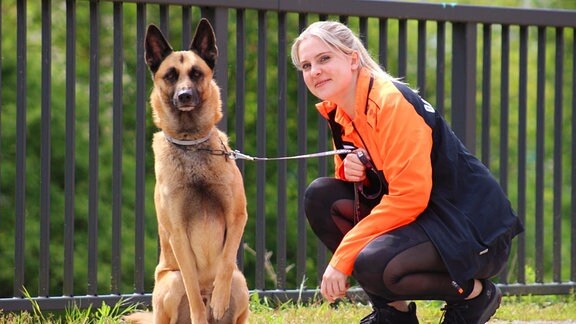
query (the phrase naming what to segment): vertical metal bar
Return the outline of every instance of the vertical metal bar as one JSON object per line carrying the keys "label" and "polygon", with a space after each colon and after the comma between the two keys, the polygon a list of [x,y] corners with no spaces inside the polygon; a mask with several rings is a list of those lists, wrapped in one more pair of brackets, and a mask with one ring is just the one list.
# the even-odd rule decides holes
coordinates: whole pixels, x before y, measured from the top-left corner
{"label": "vertical metal bar", "polygon": [[475,79],[476,71],[476,25],[473,23],[454,23],[453,28],[452,53],[453,53],[452,74],[452,127],[457,135],[471,153],[475,154],[475,105],[476,83]]}
{"label": "vertical metal bar", "polygon": [[76,112],[75,107],[76,95],[75,91],[76,83],[76,0],[67,0],[66,3],[66,132],[65,181],[64,249],[64,269],[63,296],[70,296],[74,294],[74,239],[75,199],[75,183],[76,153],[75,149],[76,143],[75,138],[76,134]]}
{"label": "vertical metal bar", "polygon": [[[258,11],[258,61],[257,65],[258,73],[258,84],[257,113],[258,117],[257,122],[257,149],[259,156],[266,156],[266,99],[267,93],[266,88],[267,80],[266,76],[267,54],[267,22],[266,11]],[[257,172],[256,176],[257,188],[256,194],[257,198],[256,232],[256,278],[255,283],[256,289],[265,289],[265,274],[264,270],[266,250],[266,224],[265,220],[266,213],[265,206],[266,192],[265,194],[266,176],[266,162],[260,160],[257,164]]]}
{"label": "vertical metal bar", "polygon": [[505,192],[508,193],[508,171],[507,167],[508,163],[508,154],[509,150],[508,143],[509,104],[509,87],[510,80],[509,76],[510,58],[510,29],[508,25],[502,25],[501,46],[501,75],[500,98],[500,142],[499,175],[500,185]]}
{"label": "vertical metal bar", "polygon": [[546,79],[545,75],[546,61],[546,27],[538,27],[537,77],[536,92],[537,90],[536,115],[536,163],[535,174],[536,174],[535,207],[535,279],[537,283],[542,283],[544,278],[544,212],[544,178],[545,173],[544,166],[544,154],[545,134],[544,130],[545,122],[545,93]]}
{"label": "vertical metal bar", "polygon": [[27,33],[26,29],[27,23],[26,14],[27,12],[26,1],[22,0],[17,0],[17,71],[16,90],[19,95],[16,98],[16,168],[15,199],[15,226],[14,285],[14,296],[23,297],[23,289],[25,282],[25,262],[24,258],[25,240],[26,206],[26,130],[27,95],[26,80],[27,67],[26,63],[27,55]]}
{"label": "vertical metal bar", "polygon": [[360,17],[359,20],[359,37],[361,41],[365,47],[368,47],[368,18],[366,17]]}
{"label": "vertical metal bar", "polygon": [[[2,97],[0,94],[0,146],[1,148],[2,128],[2,106],[3,108],[2,101]],[[0,14],[0,35],[4,34],[3,33],[2,24],[2,18],[3,14]],[[2,71],[2,65],[3,67],[2,59],[3,55],[0,55],[0,67],[0,71]],[[3,87],[2,80],[2,73],[0,73],[0,89],[4,88]],[[2,53],[2,44],[3,42],[1,36],[0,38],[0,54]],[[0,166],[2,162],[2,154],[0,151]],[[2,0],[0,0],[0,8],[2,5]],[[0,185],[1,183],[1,177],[0,175]],[[0,229],[1,227],[1,222],[0,224]],[[1,216],[0,219],[1,221]]]}
{"label": "vertical metal bar", "polygon": [[99,49],[100,45],[99,41],[100,29],[100,6],[99,1],[94,0],[90,2],[90,76],[89,92],[90,94],[89,105],[89,185],[88,238],[88,280],[87,284],[88,290],[88,294],[97,296],[98,253],[98,227],[99,193]]}
{"label": "vertical metal bar", "polygon": [[215,15],[215,8],[213,7],[201,7],[201,17],[208,19],[213,24],[216,18]]}
{"label": "vertical metal bar", "polygon": [[[234,106],[235,108],[235,124],[236,142],[235,146],[240,152],[244,152],[245,135],[246,125],[244,121],[244,116],[246,113],[246,101],[245,97],[246,87],[246,82],[245,78],[246,74],[246,67],[244,61],[245,60],[246,44],[245,38],[246,32],[245,23],[246,21],[244,9],[238,9],[236,12],[236,101]],[[242,243],[238,249],[237,260],[241,271],[244,271],[244,239],[242,239]],[[241,173],[244,174],[244,168],[245,164],[243,160],[241,159],[235,161]]]}
{"label": "vertical metal bar", "polygon": [[562,185],[563,181],[562,172],[562,163],[563,111],[564,61],[563,57],[564,53],[564,30],[561,26],[556,28],[555,53],[555,79],[554,112],[554,154],[553,190],[553,282],[561,282],[561,272],[562,268],[561,264],[562,228]]}
{"label": "vertical metal bar", "polygon": [[[2,147],[2,107],[3,107],[1,91],[0,94],[0,147]],[[1,72],[3,70],[2,53],[2,45],[3,41],[1,36],[0,38],[0,70]],[[0,35],[4,34],[3,33],[2,22],[2,18],[3,14],[0,14]],[[0,90],[1,89],[3,89],[2,74],[0,71]],[[3,228],[2,223],[2,216],[4,216],[0,214],[0,228]],[[0,167],[2,164],[2,153],[0,149]],[[2,179],[1,174],[0,176],[0,185],[1,187]],[[2,6],[2,0],[0,0],[0,9]]]}
{"label": "vertical metal bar", "polygon": [[570,281],[575,282],[576,280],[576,248],[574,248],[576,245],[576,174],[576,95],[576,28],[572,28],[572,33],[572,106],[572,163],[570,164],[572,167],[572,181],[570,186],[572,193],[571,201],[570,224],[570,233],[571,240],[570,244],[571,248],[570,257],[571,262],[570,271]]}
{"label": "vertical metal bar", "polygon": [[[236,141],[235,145],[239,150],[243,152],[245,147],[245,118],[245,103],[246,83],[245,79],[246,73],[245,63],[246,55],[246,50],[245,9],[238,9],[236,15],[236,101],[235,105],[236,111]],[[240,159],[236,161],[242,173],[244,173],[245,162]]]}
{"label": "vertical metal bar", "polygon": [[482,66],[482,100],[481,145],[481,158],[484,165],[490,169],[491,140],[490,136],[491,122],[491,107],[492,105],[491,100],[492,94],[491,90],[492,72],[492,61],[491,57],[492,51],[492,29],[490,24],[483,24],[483,43]]}
{"label": "vertical metal bar", "polygon": [[[518,97],[519,101],[518,106],[518,182],[517,186],[518,194],[517,210],[518,216],[524,225],[526,222],[526,188],[527,184],[526,173],[527,135],[527,119],[528,71],[528,28],[525,26],[520,26],[520,33],[519,56],[519,86]],[[526,275],[525,271],[526,265],[526,236],[523,234],[517,238],[517,267],[518,275],[517,282],[522,283],[526,283]]]}
{"label": "vertical metal bar", "polygon": [[[317,268],[316,273],[318,279],[317,281],[319,285],[323,271],[327,264],[327,249],[325,245],[316,237],[316,258],[317,256],[316,265]],[[327,121],[323,118],[318,118],[318,126],[319,134],[318,136],[319,140],[318,145],[320,151],[327,148],[328,142],[326,135],[327,127]],[[321,159],[319,169],[319,176],[325,176],[327,173],[327,159]],[[320,20],[328,20],[328,15],[320,15]]]}
{"label": "vertical metal bar", "polygon": [[169,6],[167,5],[160,5],[159,8],[160,14],[159,20],[160,18],[160,26],[159,26],[162,32],[167,39],[170,39],[169,32]]}
{"label": "vertical metal bar", "polygon": [[379,18],[379,47],[378,52],[379,64],[383,67],[388,71],[388,53],[387,49],[388,43],[388,18]]}
{"label": "vertical metal bar", "polygon": [[[571,241],[570,243],[572,247],[576,246],[576,96],[572,96],[572,137],[571,141],[572,145],[572,152],[571,173],[572,177],[571,182],[571,210],[570,214],[571,224]],[[572,28],[572,84],[572,94],[576,94],[576,28]],[[576,280],[576,249],[571,249],[571,262],[570,281],[575,282]]]}
{"label": "vertical metal bar", "polygon": [[407,39],[408,35],[407,26],[407,19],[399,19],[398,22],[398,73],[397,77],[402,78],[407,77],[407,58],[408,52]]}
{"label": "vertical metal bar", "polygon": [[[327,121],[323,118],[317,118],[318,130],[318,152],[329,150],[332,142],[328,140],[327,132],[328,130],[328,126]],[[326,268],[327,262],[327,248],[323,243],[318,240],[317,243],[316,256],[317,260],[317,266],[320,271]],[[318,177],[322,177],[327,176],[328,172],[328,158],[324,157],[318,159],[319,166],[318,167]]]}
{"label": "vertical metal bar", "polygon": [[42,0],[42,92],[42,103],[41,158],[41,185],[40,208],[40,254],[39,289],[38,296],[49,296],[50,270],[50,217],[51,157],[51,51],[51,0]]}
{"label": "vertical metal bar", "polygon": [[[306,274],[306,261],[307,239],[307,223],[305,213],[303,209],[303,198],[307,183],[307,175],[306,162],[303,160],[299,160],[297,173],[298,181],[298,212],[297,235],[298,240],[297,249],[297,263],[296,276],[297,284],[302,283]],[[307,150],[307,89],[304,83],[301,72],[298,77],[298,96],[297,113],[298,125],[303,125],[298,130],[297,140],[298,144],[298,154],[304,154]],[[307,24],[307,16],[302,13],[299,17],[299,24],[300,30],[304,29]]]}
{"label": "vertical metal bar", "polygon": [[445,106],[445,86],[446,64],[446,23],[442,21],[437,21],[437,54],[436,59],[437,63],[436,76],[436,108],[439,114],[444,115]]}
{"label": "vertical metal bar", "polygon": [[188,49],[192,39],[192,32],[193,28],[191,14],[191,6],[183,6],[182,9],[182,26],[181,49]]}
{"label": "vertical metal bar", "polygon": [[122,162],[123,140],[123,75],[124,57],[123,53],[124,49],[123,42],[123,4],[116,1],[113,5],[113,26],[114,32],[113,37],[114,47],[113,51],[114,55],[113,60],[113,144],[112,160],[112,236],[111,267],[111,292],[115,294],[120,294],[121,278],[121,238],[122,216]]}
{"label": "vertical metal bar", "polygon": [[427,47],[426,45],[427,41],[426,36],[426,20],[418,20],[418,36],[417,59],[417,86],[420,93],[425,97],[426,91],[426,51]]}
{"label": "vertical metal bar", "polygon": [[[501,35],[501,74],[500,97],[501,106],[500,109],[500,137],[499,180],[500,185],[504,192],[508,193],[508,184],[509,138],[509,90],[510,84],[509,80],[510,62],[510,29],[508,25],[503,25]],[[505,282],[508,272],[507,265],[499,275],[500,282]],[[484,126],[485,127],[490,127],[490,123]]]}
{"label": "vertical metal bar", "polygon": [[[323,118],[317,118],[318,130],[318,151],[324,151],[329,149],[329,145],[331,147],[332,141],[328,141],[327,130],[328,132],[328,126],[327,121]],[[327,262],[327,248],[320,240],[316,238],[316,264],[318,276],[320,280],[322,271],[326,268]],[[318,158],[318,177],[327,176],[328,170],[328,160],[326,157]],[[364,27],[359,27],[367,30],[368,29],[366,22]],[[327,17],[321,17],[321,20],[327,20]],[[367,36],[368,32],[366,30],[365,35]],[[364,42],[367,44],[367,38]]]}
{"label": "vertical metal bar", "polygon": [[145,272],[144,274],[146,250],[144,250],[145,238],[145,227],[146,211],[145,207],[146,195],[145,187],[146,169],[146,153],[147,149],[146,134],[146,81],[147,77],[144,53],[144,41],[146,26],[146,5],[138,2],[136,12],[137,12],[136,35],[137,35],[136,50],[137,63],[136,68],[136,113],[135,166],[135,250],[134,285],[136,293],[144,293],[144,284]]}
{"label": "vertical metal bar", "polygon": [[[238,9],[236,12],[236,76],[235,80],[236,88],[235,111],[236,116],[235,121],[235,130],[236,138],[235,147],[242,152],[244,152],[245,146],[245,98],[246,84],[245,77],[246,73],[245,64],[245,58],[246,44],[245,37],[246,33],[245,28],[245,9]],[[239,249],[237,257],[240,267],[243,271],[244,265],[244,250],[242,245]],[[236,162],[242,174],[244,174],[245,164],[243,160],[239,159]]]}
{"label": "vertical metal bar", "polygon": [[218,126],[222,131],[227,132],[228,127],[227,123],[228,109],[228,44],[228,12],[227,8],[219,7],[215,9],[214,26],[216,37],[216,42],[219,54],[216,63],[214,77],[220,89],[220,93],[222,102],[223,119],[218,123]]}
{"label": "vertical metal bar", "polygon": [[[287,39],[286,12],[278,12],[278,47],[277,51],[278,81],[278,104],[277,129],[278,135],[277,152],[278,156],[287,156],[287,150],[287,63],[286,57],[287,49]],[[286,259],[287,249],[287,242],[286,219],[287,213],[286,209],[287,203],[287,162],[282,160],[277,164],[278,179],[277,186],[278,190],[277,195],[277,212],[276,221],[277,241],[276,262],[277,276],[276,289],[286,289],[286,269],[287,263]]]}

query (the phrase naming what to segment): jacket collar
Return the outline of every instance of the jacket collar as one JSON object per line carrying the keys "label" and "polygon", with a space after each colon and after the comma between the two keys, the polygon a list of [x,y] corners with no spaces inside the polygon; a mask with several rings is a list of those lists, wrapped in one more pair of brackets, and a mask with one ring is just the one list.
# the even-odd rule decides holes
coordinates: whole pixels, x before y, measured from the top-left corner
{"label": "jacket collar", "polygon": [[[366,116],[365,108],[368,100],[368,93],[370,85],[371,75],[367,68],[360,68],[359,74],[356,85],[355,98],[355,105],[356,113],[355,120],[364,120]],[[317,104],[316,107],[319,112],[324,118],[328,119],[328,115],[332,110],[337,109],[335,117],[335,121],[344,126],[351,124],[352,120],[345,114],[343,110],[338,108],[336,104],[330,101],[324,101]]]}

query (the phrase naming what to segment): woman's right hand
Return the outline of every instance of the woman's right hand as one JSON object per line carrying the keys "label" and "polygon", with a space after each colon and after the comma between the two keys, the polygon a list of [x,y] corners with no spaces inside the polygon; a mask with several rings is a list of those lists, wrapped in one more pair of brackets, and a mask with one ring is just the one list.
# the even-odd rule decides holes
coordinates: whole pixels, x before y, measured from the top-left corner
{"label": "woman's right hand", "polygon": [[[365,166],[360,160],[355,152],[354,152],[347,155],[343,162],[344,171],[344,175],[346,180],[352,182],[363,182],[366,178]],[[366,155],[366,152],[362,149],[358,149],[363,151]]]}

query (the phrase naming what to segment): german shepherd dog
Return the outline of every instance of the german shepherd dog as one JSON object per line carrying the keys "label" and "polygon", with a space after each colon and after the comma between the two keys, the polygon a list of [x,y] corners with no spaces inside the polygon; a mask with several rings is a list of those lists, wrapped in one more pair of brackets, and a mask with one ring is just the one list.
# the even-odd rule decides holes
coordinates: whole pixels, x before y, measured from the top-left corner
{"label": "german shepherd dog", "polygon": [[249,294],[245,278],[237,266],[236,257],[247,220],[246,200],[242,176],[234,161],[229,156],[228,137],[215,126],[222,118],[220,90],[213,78],[214,68],[218,53],[214,31],[208,20],[202,19],[199,23],[188,51],[174,51],[160,30],[154,25],[149,25],[145,39],[145,60],[152,74],[154,86],[150,97],[154,123],[161,130],[153,135],[156,183],[154,196],[161,252],[155,272],[155,285],[152,297],[152,313],[134,313],[125,319],[129,322],[141,322],[170,323],[246,323],[249,315]]}

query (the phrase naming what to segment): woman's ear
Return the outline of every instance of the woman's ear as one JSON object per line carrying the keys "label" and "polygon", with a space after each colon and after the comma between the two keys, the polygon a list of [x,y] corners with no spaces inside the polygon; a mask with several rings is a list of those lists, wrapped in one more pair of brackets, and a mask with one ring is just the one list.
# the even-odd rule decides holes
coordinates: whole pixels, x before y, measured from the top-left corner
{"label": "woman's ear", "polygon": [[355,70],[359,69],[360,65],[360,57],[358,52],[357,51],[353,51],[350,56],[351,60],[351,67],[354,71]]}

